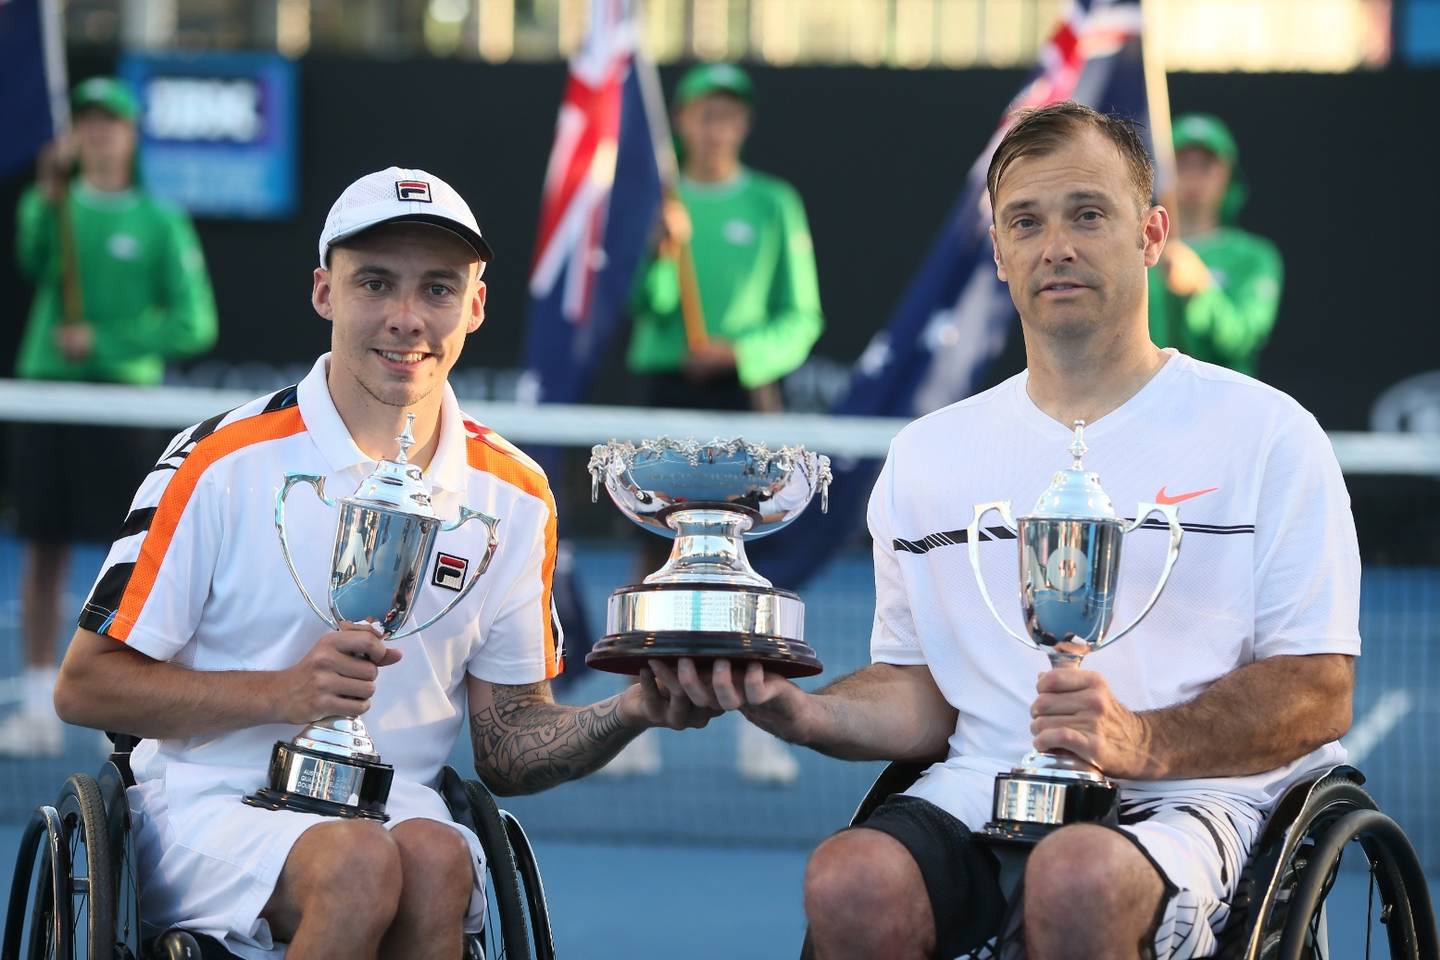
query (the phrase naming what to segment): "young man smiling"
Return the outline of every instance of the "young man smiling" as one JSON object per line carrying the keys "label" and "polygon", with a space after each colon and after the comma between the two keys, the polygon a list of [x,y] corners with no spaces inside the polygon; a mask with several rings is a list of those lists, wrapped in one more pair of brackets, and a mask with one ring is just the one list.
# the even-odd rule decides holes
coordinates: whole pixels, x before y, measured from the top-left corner
{"label": "young man smiling", "polygon": [[[812,695],[752,664],[738,678],[723,661],[706,677],[689,661],[656,670],[660,683],[702,707],[734,709],[787,740],[845,759],[938,760],[903,794],[889,798],[861,827],[832,836],[815,851],[807,871],[804,900],[819,958],[1005,956],[1021,945],[1033,960],[1209,956],[1261,819],[1289,782],[1345,757],[1338,740],[1350,723],[1354,657],[1358,655],[1358,550],[1345,487],[1332,451],[1316,420],[1290,398],[1242,375],[1157,347],[1147,336],[1146,270],[1158,261],[1168,236],[1169,213],[1151,202],[1152,168],[1140,140],[1126,122],[1069,102],[1020,114],[999,144],[989,170],[994,260],[1020,314],[1029,369],[990,390],[916,421],[896,436],[869,504],[877,587],[871,665]],[[1065,464],[1074,420],[1086,420],[1087,469],[1096,471],[1117,508],[1184,493],[1185,545],[1160,601],[1133,634],[1086,657],[1081,668],[1049,669],[1044,655],[1005,638],[982,601],[964,547],[937,533],[966,527],[977,503],[1008,499],[1024,512]],[[1122,786],[1119,825],[1074,824],[1052,831],[1028,856],[1015,940],[996,947],[1006,912],[994,857],[972,834],[990,820],[994,778],[1030,749],[1071,751],[1102,769]],[[1161,573],[1165,532],[1142,529],[1129,537],[1120,571],[1115,623],[1133,621]],[[984,575],[1012,629],[1019,629],[1015,541],[990,537],[979,546]]]}
{"label": "young man smiling", "polygon": [[[645,726],[702,726],[717,712],[661,696],[649,674],[615,697],[584,707],[555,705],[547,683],[563,666],[550,598],[556,547],[554,504],[544,476],[528,457],[462,412],[446,379],[468,338],[485,320],[483,268],[491,253],[469,208],[451,187],[425,171],[391,168],[357,179],[335,203],[322,233],[311,303],[332,326],[332,346],[304,381],[178,434],[138,493],[123,537],[115,543],[87,602],[55,692],[56,709],[71,722],[144,736],[131,758],[138,785],[130,790],[141,879],[141,912],[151,924],[179,925],[216,938],[241,957],[446,959],[460,956],[462,929],[476,930],[484,916],[481,852],[474,834],[451,822],[435,784],[467,712],[478,775],[497,793],[533,792],[600,768]],[[463,506],[500,518],[498,548],[486,573],[458,606],[429,629],[388,647],[363,625],[319,626],[285,569],[273,524],[275,492],[290,471],[320,475],[336,496],[352,492],[382,458],[392,459],[408,415],[415,415],[410,460],[423,469],[438,516],[452,519]],[[271,743],[324,716],[362,714],[383,760],[395,766],[385,823],[260,809],[239,802],[264,784]],[[285,515],[298,573],[313,597],[326,596],[336,518],[322,503],[295,497]],[[411,617],[422,623],[455,597],[452,569],[478,563],[486,548],[483,526],[471,524],[438,536],[435,549],[456,563],[428,568]]]}

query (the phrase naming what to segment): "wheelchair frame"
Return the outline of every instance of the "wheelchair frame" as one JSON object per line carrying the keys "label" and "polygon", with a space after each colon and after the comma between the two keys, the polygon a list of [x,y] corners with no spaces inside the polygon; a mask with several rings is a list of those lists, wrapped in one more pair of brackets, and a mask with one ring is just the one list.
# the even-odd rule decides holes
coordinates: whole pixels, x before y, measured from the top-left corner
{"label": "wheelchair frame", "polygon": [[[139,915],[138,881],[125,790],[133,782],[123,741],[94,778],[78,773],[68,777],[56,803],[38,806],[23,832],[12,880],[0,960],[77,960],[77,921],[83,911],[85,960],[222,960],[233,956],[214,940],[176,927],[146,938]],[[488,915],[484,933],[466,937],[464,960],[553,960],[555,953],[548,908],[534,852],[518,820],[499,807],[482,783],[463,780],[451,767],[442,770],[441,793],[455,820],[475,832],[485,853]],[[29,938],[24,937],[28,902]]]}
{"label": "wheelchair frame", "polygon": [[[1382,901],[1381,922],[1386,925],[1391,957],[1400,960],[1440,960],[1440,945],[1427,883],[1414,847],[1395,821],[1382,813],[1362,785],[1366,779],[1356,768],[1341,764],[1294,784],[1271,811],[1243,869],[1231,913],[1217,939],[1222,960],[1330,960],[1325,935],[1325,904],[1346,846],[1353,840],[1361,843]],[[886,766],[859,804],[849,825],[860,825],[889,796],[908,788],[930,764],[898,760]],[[810,960],[815,956],[808,926],[800,958]]]}

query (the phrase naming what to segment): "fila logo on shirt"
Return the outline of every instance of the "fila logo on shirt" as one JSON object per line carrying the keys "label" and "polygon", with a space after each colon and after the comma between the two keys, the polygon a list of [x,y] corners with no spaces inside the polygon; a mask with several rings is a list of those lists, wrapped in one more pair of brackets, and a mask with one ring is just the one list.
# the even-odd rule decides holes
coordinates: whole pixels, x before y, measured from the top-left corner
{"label": "fila logo on shirt", "polygon": [[412,201],[430,203],[432,200],[429,183],[424,181],[408,180],[395,181],[397,198],[402,201]]}
{"label": "fila logo on shirt", "polygon": [[432,582],[437,586],[459,592],[462,587],[468,566],[468,559],[443,553],[437,553],[435,568]]}

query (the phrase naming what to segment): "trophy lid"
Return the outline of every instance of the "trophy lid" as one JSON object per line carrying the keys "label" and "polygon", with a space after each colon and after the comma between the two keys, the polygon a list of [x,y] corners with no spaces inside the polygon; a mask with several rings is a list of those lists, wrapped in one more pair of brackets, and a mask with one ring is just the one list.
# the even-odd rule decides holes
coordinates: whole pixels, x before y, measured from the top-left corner
{"label": "trophy lid", "polygon": [[1082,459],[1088,449],[1083,439],[1084,420],[1076,420],[1074,424],[1074,440],[1068,449],[1073,458],[1072,466],[1055,473],[1049,488],[1042,494],[1029,516],[1033,518],[1119,520],[1118,515],[1109,497],[1100,485],[1098,474],[1085,472]]}
{"label": "trophy lid", "polygon": [[379,460],[372,474],[362,482],[350,500],[369,506],[383,507],[409,514],[426,517],[436,517],[428,490],[419,467],[409,463],[407,453],[414,444],[412,426],[415,414],[406,414],[406,426],[397,440],[400,450],[395,460]]}

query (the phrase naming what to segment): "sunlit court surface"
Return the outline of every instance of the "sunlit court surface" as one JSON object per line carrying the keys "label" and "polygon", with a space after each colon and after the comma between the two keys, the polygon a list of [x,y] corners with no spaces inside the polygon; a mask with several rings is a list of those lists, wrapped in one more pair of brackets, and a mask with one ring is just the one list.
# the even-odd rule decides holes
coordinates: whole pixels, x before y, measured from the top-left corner
{"label": "sunlit court surface", "polygon": [[[1387,957],[1411,927],[1403,905],[1440,899],[1440,332],[1428,286],[1439,207],[1424,105],[1440,102],[1439,0],[0,0],[0,917],[0,959],[113,957],[88,931],[110,913],[90,883],[104,875],[118,898],[114,959],[142,960],[133,856],[118,845],[105,865],[77,828],[123,834],[102,716],[148,725],[131,825],[168,876],[203,872],[208,882],[149,888],[175,918],[214,917],[233,950],[269,957],[272,927],[297,959],[315,942],[452,954],[464,915],[463,959],[786,958],[886,952],[852,923],[859,875],[896,917],[999,831],[1034,840],[1119,782],[1120,834],[1077,828],[1045,850],[1067,869],[1110,871],[1071,892],[1086,916],[1066,946],[1133,921],[1163,957],[1276,960],[1289,904],[1318,888],[1325,921],[1284,933],[1329,945],[1305,960]],[[1295,758],[1337,799],[1282,868],[1258,950],[1239,950],[1255,864],[1279,849],[1257,798],[1280,782],[1278,755]],[[795,682],[748,709],[794,743],[714,704],[709,675],[671,679],[677,656],[757,660]],[[806,881],[812,853],[854,818],[876,780],[916,772],[945,755],[924,781],[874,819],[922,869],[895,881],[896,845],[831,844]],[[989,909],[989,876],[933,933],[966,960],[1011,954]],[[1153,922],[1097,889],[1151,890],[1153,870],[1121,875],[1112,854],[1125,830],[1172,890]],[[1364,827],[1331,872],[1308,868],[1341,816]],[[1031,737],[1083,736],[1098,702],[1113,724],[1090,742],[1104,762]],[[464,892],[465,854],[488,891],[483,935]],[[1440,960],[1428,904],[1406,958]],[[354,875],[319,906],[303,894],[326,871]],[[1023,903],[1063,904],[1061,886],[1040,881]],[[224,675],[171,670],[163,662],[224,666]],[[150,703],[198,681],[207,695]],[[1006,891],[1023,860],[1000,857]],[[1031,951],[1058,930],[1037,920]]]}

